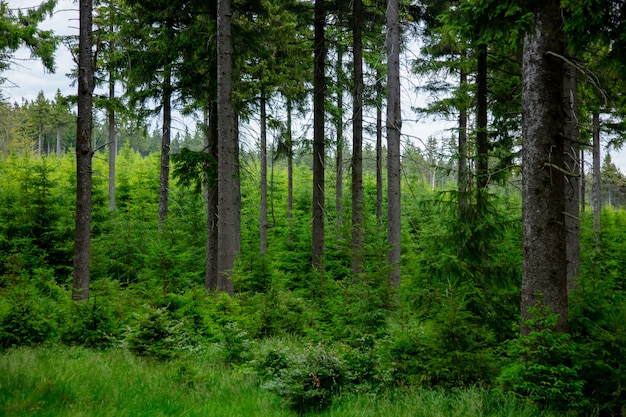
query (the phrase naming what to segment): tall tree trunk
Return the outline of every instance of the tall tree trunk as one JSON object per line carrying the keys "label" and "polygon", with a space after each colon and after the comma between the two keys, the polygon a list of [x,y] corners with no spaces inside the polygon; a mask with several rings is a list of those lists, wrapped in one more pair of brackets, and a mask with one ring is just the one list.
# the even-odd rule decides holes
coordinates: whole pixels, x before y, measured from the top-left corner
{"label": "tall tree trunk", "polygon": [[586,212],[586,182],[585,159],[585,149],[579,149],[580,161],[580,171],[581,175],[580,180],[580,212]]}
{"label": "tall tree trunk", "polygon": [[292,221],[293,213],[293,151],[292,128],[292,103],[290,99],[287,99],[287,130],[286,134],[287,150],[287,183],[288,188],[287,203],[287,216],[289,228],[287,238],[287,243],[291,244]]}
{"label": "tall tree trunk", "polygon": [[218,275],[217,271],[218,259],[218,180],[217,176],[218,140],[217,113],[217,101],[212,101],[205,113],[205,123],[206,127],[205,138],[205,150],[208,154],[207,166],[205,168],[205,187],[207,207],[207,225],[206,258],[205,285],[206,290],[215,291],[218,287]]}
{"label": "tall tree trunk", "polygon": [[159,230],[161,230],[168,215],[169,177],[170,150],[171,136],[171,67],[168,65],[165,70],[163,84],[162,109],[163,113],[162,120],[162,141],[161,146],[160,169],[159,196],[159,205],[158,222]]}
{"label": "tall tree trunk", "polygon": [[400,100],[400,64],[399,59],[400,45],[399,0],[388,0],[386,13],[387,27],[387,37],[386,42],[388,69],[388,79],[387,122],[387,142],[388,208],[388,243],[389,247],[387,259],[391,267],[390,282],[392,286],[399,287],[400,283],[401,231],[401,169],[400,138],[402,122]]}
{"label": "tall tree trunk", "polygon": [[57,122],[56,133],[56,150],[58,159],[62,159],[62,153],[61,134],[61,123]]}
{"label": "tall tree trunk", "polygon": [[108,183],[109,205],[109,210],[115,210],[116,206],[116,165],[117,145],[117,141],[115,125],[115,111],[112,102],[115,97],[115,82],[112,69],[109,72],[109,98],[110,102],[108,110],[108,130],[109,168]]}
{"label": "tall tree trunk", "polygon": [[263,254],[267,252],[268,244],[267,238],[268,228],[267,212],[268,214],[267,191],[267,131],[266,127],[267,123],[266,108],[266,99],[265,92],[262,90],[260,98],[260,183],[260,218],[259,225],[260,247],[260,253]]}
{"label": "tall tree trunk", "polygon": [[315,0],[314,13],[314,97],[313,101],[314,113],[313,163],[312,230],[312,263],[314,268],[323,274],[325,228],[324,227],[324,195],[325,191],[324,172],[325,151],[324,146],[325,139],[324,124],[325,82],[325,5],[324,0]]}
{"label": "tall tree trunk", "polygon": [[579,181],[580,175],[579,152],[579,135],[577,119],[577,77],[576,68],[567,65],[564,75],[564,101],[567,109],[564,136],[564,165],[568,174],[564,175],[565,183],[565,215],[567,266],[567,287],[570,292],[576,288],[576,279],[580,273],[580,186]]}
{"label": "tall tree trunk", "polygon": [[481,43],[478,47],[476,89],[477,87],[476,96],[477,101],[476,112],[476,132],[477,164],[476,168],[477,174],[477,209],[478,213],[483,213],[486,196],[489,177],[488,168],[488,158],[489,142],[487,128],[488,119],[487,115],[488,111],[487,106],[487,46]]}
{"label": "tall tree trunk", "polygon": [[354,276],[362,273],[363,259],[363,177],[362,147],[363,123],[363,75],[362,42],[362,0],[354,0],[352,20],[353,38],[354,81],[353,100],[353,138],[352,165],[352,247],[351,269]]}
{"label": "tall tree trunk", "polygon": [[93,5],[91,0],[79,0],[80,27],[79,32],[79,58],[78,97],[77,138],[76,146],[77,180],[75,225],[72,299],[76,301],[89,299],[90,263],[90,242],[92,201],[91,197],[92,187],[92,156],[93,152],[91,146],[92,117],[94,78],[92,60],[92,9]]}
{"label": "tall tree trunk", "polygon": [[231,275],[240,246],[240,213],[238,143],[236,132],[236,122],[234,108],[232,102],[232,48],[231,25],[231,5],[230,0],[218,0],[217,33],[217,79],[218,89],[217,93],[218,103],[218,222],[218,290],[233,295],[234,291]]}
{"label": "tall tree trunk", "polygon": [[335,122],[336,128],[336,138],[337,142],[336,149],[336,182],[335,187],[336,189],[335,208],[337,215],[337,240],[343,240],[343,150],[344,146],[343,129],[343,90],[340,78],[343,73],[343,46],[340,42],[337,46],[337,60],[336,64],[337,84],[337,117]]}
{"label": "tall tree trunk", "polygon": [[592,199],[593,229],[595,249],[596,251],[600,251],[601,214],[602,208],[602,196],[601,191],[602,187],[601,182],[601,156],[600,133],[600,119],[599,114],[597,111],[593,113],[592,120],[592,162],[593,166],[592,177]]}
{"label": "tall tree trunk", "polygon": [[[468,191],[469,173],[467,161],[468,150],[467,133],[467,108],[464,101],[459,109],[458,130],[458,189],[458,197],[459,213],[463,219],[467,216],[469,209],[469,200],[467,195]],[[460,88],[464,95],[467,88],[467,73],[464,69],[460,69]]]}
{"label": "tall tree trunk", "polygon": [[[534,317],[530,310],[538,304],[549,309],[559,317],[555,330],[566,332],[568,328],[566,260],[564,214],[563,147],[564,110],[563,105],[563,64],[561,59],[550,54],[564,55],[564,48],[561,31],[561,13],[559,0],[546,0],[535,3],[535,13],[529,29],[524,38],[522,99],[523,107],[523,263],[521,310],[522,318]],[[522,323],[521,334],[528,334],[532,329]]]}
{"label": "tall tree trunk", "polygon": [[383,90],[380,71],[377,68],[376,93],[376,101],[377,105],[376,114],[376,191],[376,218],[379,226],[383,226],[383,160],[382,137],[382,108]]}

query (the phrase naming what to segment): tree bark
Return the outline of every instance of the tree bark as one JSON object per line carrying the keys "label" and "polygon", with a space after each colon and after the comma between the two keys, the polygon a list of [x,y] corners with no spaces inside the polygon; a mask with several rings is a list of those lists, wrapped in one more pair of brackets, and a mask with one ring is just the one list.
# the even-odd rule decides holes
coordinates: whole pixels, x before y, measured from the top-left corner
{"label": "tree bark", "polygon": [[293,152],[292,129],[292,103],[290,99],[287,99],[287,130],[286,134],[287,150],[287,185],[288,189],[287,202],[287,216],[289,228],[287,238],[287,243],[291,245],[291,238],[293,210]]}
{"label": "tree bark", "polygon": [[565,213],[567,268],[567,285],[569,293],[576,288],[576,279],[580,274],[580,182],[579,143],[579,135],[577,117],[577,77],[576,68],[567,65],[564,75],[564,100],[567,109],[564,134],[564,164],[566,170],[573,175],[564,175],[565,185]]}
{"label": "tree bark", "polygon": [[[563,105],[563,64],[561,59],[551,54],[563,55],[564,51],[561,30],[560,0],[545,0],[535,3],[535,13],[530,27],[524,38],[522,99],[523,119],[523,263],[521,314],[525,320],[534,316],[529,309],[538,306],[548,308],[559,317],[554,330],[568,332],[568,313],[564,214],[563,147],[564,112]],[[521,334],[527,334],[532,330],[522,322]]]}
{"label": "tree bark", "polygon": [[115,81],[113,77],[113,71],[109,70],[109,98],[110,102],[108,110],[108,132],[109,166],[108,183],[109,205],[109,210],[115,210],[116,206],[116,165],[117,145],[117,141],[115,125],[115,111],[113,107],[112,102],[115,97]]}
{"label": "tree bark", "polygon": [[314,93],[313,104],[314,110],[313,167],[312,226],[312,266],[323,275],[324,263],[324,241],[325,235],[324,220],[324,185],[324,169],[325,153],[324,144],[325,140],[324,121],[325,87],[325,5],[324,0],[315,0],[314,13]]}
{"label": "tree bark", "polygon": [[168,64],[165,69],[164,74],[162,98],[162,109],[163,113],[162,120],[162,139],[161,146],[160,169],[159,196],[159,203],[158,222],[159,230],[161,230],[168,216],[169,180],[170,147],[171,139],[171,68]]}
{"label": "tree bark", "polygon": [[597,253],[600,249],[601,216],[602,206],[602,196],[601,191],[602,187],[601,180],[601,157],[600,134],[600,119],[599,114],[597,111],[593,113],[592,120],[592,163],[593,167],[592,174],[592,199],[593,229],[595,249]]}
{"label": "tree bark", "polygon": [[239,165],[238,156],[238,143],[235,127],[236,122],[232,100],[232,64],[231,5],[230,0],[218,0],[217,33],[217,62],[218,72],[217,76],[218,88],[217,94],[218,104],[218,215],[218,290],[233,295],[234,291],[231,275],[240,245],[240,204],[238,176]]}
{"label": "tree bark", "polygon": [[388,0],[386,13],[387,27],[387,37],[386,42],[388,69],[388,82],[387,119],[386,124],[387,130],[388,209],[388,220],[387,229],[389,250],[387,257],[388,263],[391,267],[390,278],[390,285],[400,287],[401,227],[401,169],[400,138],[402,121],[401,117],[400,94],[400,65],[399,61],[400,39],[399,10],[399,0]]}
{"label": "tree bark", "polygon": [[[468,149],[467,134],[467,108],[464,102],[459,108],[458,145],[458,199],[459,213],[461,218],[465,218],[469,210],[469,202],[467,194],[468,190],[469,174],[467,162]],[[460,69],[460,88],[464,95],[467,87],[467,73],[464,69]]]}
{"label": "tree bark", "polygon": [[218,275],[217,271],[218,257],[218,190],[217,167],[218,150],[217,105],[217,101],[212,101],[205,113],[205,122],[206,126],[205,139],[205,150],[209,155],[207,165],[205,168],[205,185],[207,208],[207,226],[206,257],[205,288],[210,291],[215,291],[218,287]]}
{"label": "tree bark", "polygon": [[343,45],[337,44],[337,61],[336,65],[337,81],[337,117],[335,122],[337,143],[336,148],[336,161],[335,208],[337,215],[337,240],[343,240],[343,151],[344,147],[343,128],[343,92],[342,83],[339,75],[343,73]]}
{"label": "tree bark", "polygon": [[477,59],[476,96],[477,103],[476,110],[476,140],[477,160],[476,164],[477,186],[477,209],[478,213],[483,213],[489,177],[488,166],[488,158],[489,142],[487,129],[488,119],[487,96],[488,92],[487,87],[487,47],[484,43],[477,46],[478,55]]}
{"label": "tree bark", "polygon": [[379,226],[383,226],[383,160],[382,137],[382,109],[383,91],[380,71],[377,69],[376,94],[376,101],[377,105],[376,114],[376,191],[377,189],[376,198],[376,218]]}
{"label": "tree bark", "polygon": [[362,272],[363,260],[363,177],[362,145],[363,137],[363,70],[362,47],[362,0],[353,0],[353,13],[352,18],[353,42],[354,79],[353,102],[353,139],[352,162],[352,182],[351,186],[352,196],[352,250],[351,267],[354,277]]}
{"label": "tree bark", "polygon": [[265,92],[262,90],[260,98],[260,182],[260,217],[259,221],[260,253],[264,255],[267,251],[268,245],[268,224],[267,215],[268,211],[267,192],[267,128],[266,101]]}
{"label": "tree bark", "polygon": [[92,200],[91,196],[92,188],[92,150],[91,145],[92,117],[94,78],[92,60],[92,0],[79,0],[79,7],[79,62],[78,95],[77,141],[76,146],[77,180],[75,224],[72,300],[77,301],[89,299],[90,267],[90,245]]}

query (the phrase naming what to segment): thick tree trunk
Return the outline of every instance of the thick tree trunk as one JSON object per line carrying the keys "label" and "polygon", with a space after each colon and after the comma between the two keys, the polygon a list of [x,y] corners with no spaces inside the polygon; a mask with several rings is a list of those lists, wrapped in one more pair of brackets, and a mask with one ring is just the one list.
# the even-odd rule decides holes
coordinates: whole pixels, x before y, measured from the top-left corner
{"label": "thick tree trunk", "polygon": [[579,136],[577,117],[577,76],[575,67],[568,66],[565,70],[564,77],[564,100],[567,109],[564,136],[564,165],[568,174],[564,175],[565,183],[565,215],[567,266],[567,287],[570,292],[576,288],[576,280],[580,273],[580,182],[579,145],[578,146]]}
{"label": "thick tree trunk", "polygon": [[341,86],[340,76],[343,72],[343,46],[339,44],[337,47],[337,61],[336,65],[337,81],[337,117],[335,122],[336,128],[336,159],[335,208],[337,215],[337,240],[343,240],[343,150],[344,146],[343,129],[343,90]]}
{"label": "thick tree trunk", "polygon": [[232,101],[232,48],[231,25],[231,5],[230,0],[218,0],[217,36],[218,100],[218,215],[218,290],[233,295],[234,291],[231,275],[240,246],[240,213],[238,143],[235,128],[236,121]]}
{"label": "thick tree trunk", "polygon": [[206,126],[205,139],[205,150],[209,155],[207,165],[205,168],[205,188],[207,208],[207,225],[206,258],[205,285],[207,290],[214,291],[218,289],[218,275],[217,271],[218,259],[218,185],[217,172],[218,144],[217,111],[217,102],[212,101],[209,107],[205,113],[205,122]]}
{"label": "thick tree trunk", "polygon": [[352,250],[351,267],[353,275],[357,275],[362,272],[363,260],[363,177],[362,147],[363,135],[363,75],[362,42],[362,0],[353,0],[353,33],[354,88],[353,93],[353,139],[352,162],[352,182],[351,186],[352,196]]}
{"label": "thick tree trunk", "polygon": [[92,115],[94,79],[92,63],[92,9],[93,5],[91,0],[79,0],[80,23],[79,36],[79,62],[78,95],[77,141],[76,146],[77,180],[74,250],[72,299],[76,301],[89,299],[90,263],[90,242],[92,201],[91,197],[92,187],[92,156],[93,152],[91,147]]}
{"label": "thick tree trunk", "polygon": [[324,220],[324,189],[325,185],[324,178],[324,169],[325,153],[324,144],[325,140],[324,123],[325,81],[325,7],[324,0],[315,0],[314,35],[314,97],[313,101],[314,113],[313,163],[312,230],[312,261],[313,267],[323,274],[324,262],[324,241],[325,235]]}
{"label": "thick tree trunk", "polygon": [[595,249],[596,251],[600,250],[601,215],[602,207],[602,196],[601,191],[602,187],[601,182],[601,157],[600,134],[600,118],[598,112],[594,112],[592,118],[592,163],[593,167],[592,176],[592,199],[593,229]]}
{"label": "thick tree trunk", "polygon": [[62,153],[61,134],[61,124],[57,122],[56,135],[56,151],[58,159],[62,159]]}
{"label": "thick tree trunk", "polygon": [[400,45],[399,0],[388,0],[386,13],[387,27],[387,37],[386,41],[388,69],[388,77],[387,124],[387,134],[388,204],[388,263],[391,267],[390,278],[390,285],[400,287],[401,227],[401,169],[400,138],[402,121],[401,117],[400,94],[400,66],[399,59]]}
{"label": "thick tree trunk", "polygon": [[267,192],[267,131],[266,100],[265,93],[261,91],[260,102],[260,185],[260,212],[259,227],[260,245],[259,249],[261,254],[267,253],[268,243],[268,224],[267,215],[268,211]]}
{"label": "thick tree trunk", "polygon": [[165,71],[163,83],[162,109],[163,113],[162,120],[162,141],[161,146],[160,169],[159,196],[159,203],[158,222],[159,230],[161,230],[167,218],[168,214],[169,182],[170,145],[171,141],[171,68],[168,66]]}
{"label": "thick tree trunk", "polygon": [[[117,145],[117,141],[115,125],[115,111],[111,103],[108,109],[108,132],[109,166],[108,183],[109,205],[109,210],[115,210],[116,206],[116,165]],[[113,77],[113,72],[109,70],[109,98],[111,102],[115,97],[115,81]]]}
{"label": "thick tree trunk", "polygon": [[[521,312],[523,318],[534,317],[529,309],[538,305],[548,308],[559,317],[555,330],[566,332],[568,327],[565,233],[564,219],[563,142],[564,115],[563,102],[563,63],[560,58],[551,54],[563,55],[564,48],[561,36],[561,17],[559,0],[546,0],[537,3],[532,23],[524,38],[523,61],[523,182],[523,264]],[[520,331],[526,335],[532,330],[523,324]]]}

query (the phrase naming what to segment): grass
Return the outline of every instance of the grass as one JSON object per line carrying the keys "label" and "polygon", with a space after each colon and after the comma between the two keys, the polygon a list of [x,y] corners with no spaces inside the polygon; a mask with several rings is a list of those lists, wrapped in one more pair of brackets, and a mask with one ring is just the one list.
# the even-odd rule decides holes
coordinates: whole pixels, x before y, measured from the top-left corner
{"label": "grass", "polygon": [[[12,349],[0,354],[0,416],[83,416],[87,417],[110,416],[154,417],[163,416],[202,416],[221,417],[239,416],[277,417],[298,415],[281,405],[280,398],[262,389],[253,375],[223,367],[199,355],[191,359],[168,362],[157,362],[138,358],[124,350],[94,351],[82,348],[48,347]],[[326,411],[315,413],[316,417],[383,417],[494,416],[529,417],[550,416],[530,406],[524,405],[511,399],[497,399],[483,391],[475,389],[455,392],[408,390],[376,395],[359,395],[345,394]]]}

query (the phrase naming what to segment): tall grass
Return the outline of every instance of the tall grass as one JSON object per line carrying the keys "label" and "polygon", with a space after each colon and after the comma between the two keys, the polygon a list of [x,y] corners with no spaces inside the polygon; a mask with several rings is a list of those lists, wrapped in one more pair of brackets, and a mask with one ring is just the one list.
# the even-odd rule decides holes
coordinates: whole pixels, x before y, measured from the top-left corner
{"label": "tall grass", "polygon": [[[123,350],[101,352],[80,348],[54,347],[11,349],[0,355],[0,416],[87,416],[91,417],[106,416],[152,417],[165,416],[209,416],[213,417],[248,416],[270,417],[296,416],[296,414],[282,406],[279,398],[262,389],[254,377],[249,374],[226,368],[203,356],[170,362],[158,362],[140,359]],[[532,407],[521,404],[511,399],[498,399],[480,390],[472,390],[453,392],[409,390],[377,395],[344,395],[328,410],[314,414],[320,417],[387,417],[411,416],[416,417],[493,416],[530,417],[549,416]]]}

